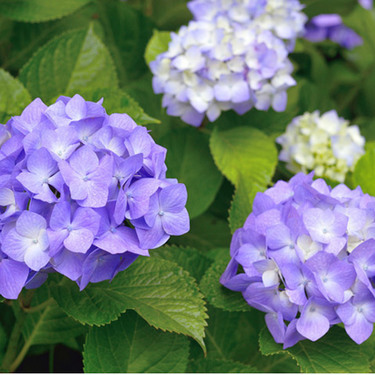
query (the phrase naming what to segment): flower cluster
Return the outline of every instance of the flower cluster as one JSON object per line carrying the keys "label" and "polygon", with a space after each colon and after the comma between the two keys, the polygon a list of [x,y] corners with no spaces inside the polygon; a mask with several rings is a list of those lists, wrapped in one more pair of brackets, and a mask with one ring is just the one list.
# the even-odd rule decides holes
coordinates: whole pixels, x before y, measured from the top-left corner
{"label": "flower cluster", "polygon": [[306,17],[301,11],[302,7],[298,0],[289,1],[271,0],[258,1],[218,0],[205,1],[195,0],[187,4],[196,19],[180,29],[178,33],[172,33],[168,51],[161,54],[149,65],[153,73],[153,88],[156,93],[163,93],[163,106],[167,108],[167,113],[172,116],[180,116],[186,123],[196,126],[201,124],[205,116],[211,121],[216,120],[222,111],[232,109],[241,115],[253,107],[265,111],[271,106],[277,111],[284,111],[287,99],[286,89],[296,84],[291,75],[293,67],[288,58],[288,54],[292,48],[296,37],[302,32]]}
{"label": "flower cluster", "polygon": [[306,25],[305,30],[304,38],[313,42],[320,42],[328,39],[338,44],[347,49],[352,49],[357,46],[363,44],[362,38],[353,30],[344,24],[340,15],[336,14],[322,14],[312,18]]}
{"label": "flower cluster", "polygon": [[[363,193],[359,187],[351,191],[346,185],[341,184],[332,189],[321,178],[313,181],[312,176],[299,173],[288,182],[280,181],[264,193],[258,193],[254,200],[253,211],[247,219],[243,227],[235,231],[231,244],[231,260],[221,279],[221,283],[232,290],[241,291],[248,304],[266,313],[265,319],[268,328],[277,343],[284,343],[284,348],[292,346],[300,340],[308,339],[314,341],[323,336],[332,325],[343,323],[348,334],[357,344],[362,343],[371,335],[375,318],[375,198]],[[243,267],[244,273],[237,274],[238,265]]]}
{"label": "flower cluster", "polygon": [[371,9],[373,6],[373,0],[358,0],[360,5],[364,8],[367,9]]}
{"label": "flower cluster", "polygon": [[319,111],[308,113],[297,117],[288,125],[285,133],[277,138],[277,142],[283,147],[279,155],[279,159],[287,163],[287,168],[293,172],[306,172],[314,170],[316,175],[320,177],[327,177],[336,181],[343,182],[347,173],[353,170],[356,163],[364,152],[365,139],[360,134],[358,126],[354,125],[348,126],[349,122],[337,116],[336,111],[332,110],[320,116]]}
{"label": "flower cluster", "polygon": [[44,281],[48,272],[56,271],[77,282],[82,290],[87,284],[113,278],[118,272],[125,269],[140,255],[147,256],[149,249],[158,247],[165,243],[171,235],[181,235],[189,230],[189,218],[185,206],[187,198],[186,188],[175,179],[166,179],[166,149],[154,143],[146,128],[139,126],[126,114],[115,114],[107,115],[101,101],[96,103],[85,100],[76,94],[73,98],[61,97],[52,105],[48,107],[39,99],[34,100],[21,114],[10,119],[6,125],[1,127],[0,142],[0,204],[1,208],[0,293],[7,298],[16,298],[23,286],[33,287]]}

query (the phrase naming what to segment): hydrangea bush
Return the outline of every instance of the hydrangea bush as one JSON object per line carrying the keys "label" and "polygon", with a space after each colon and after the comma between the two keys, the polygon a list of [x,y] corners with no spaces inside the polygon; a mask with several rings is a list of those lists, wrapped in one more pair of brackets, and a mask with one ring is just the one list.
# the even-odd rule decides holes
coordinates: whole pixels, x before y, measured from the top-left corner
{"label": "hydrangea bush", "polygon": [[286,132],[277,138],[277,142],[282,146],[279,156],[280,160],[285,162],[288,169],[293,172],[297,173],[301,171],[306,172],[314,170],[317,176],[322,177],[327,177],[335,181],[344,182],[346,176],[349,171],[354,171],[355,164],[364,153],[365,138],[361,135],[357,125],[348,126],[349,122],[338,116],[336,110],[332,110],[321,115],[318,110],[312,113],[305,113],[304,115],[296,117],[286,128]]}
{"label": "hydrangea bush", "polygon": [[176,373],[318,373],[374,373],[374,221],[375,177],[374,92],[375,66],[373,61],[375,18],[371,0],[103,0],[57,1],[42,0],[13,2],[0,0],[0,215],[0,368],[1,372]]}

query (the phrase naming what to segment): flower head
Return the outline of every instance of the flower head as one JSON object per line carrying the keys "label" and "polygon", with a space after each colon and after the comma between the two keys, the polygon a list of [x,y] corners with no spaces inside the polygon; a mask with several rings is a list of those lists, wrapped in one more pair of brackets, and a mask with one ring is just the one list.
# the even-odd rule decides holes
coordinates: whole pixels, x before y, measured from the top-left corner
{"label": "flower head", "polygon": [[[371,335],[375,318],[374,310],[375,302],[375,213],[374,208],[375,198],[363,193],[360,188],[351,190],[342,184],[332,189],[321,179],[313,181],[312,174],[306,175],[299,173],[288,182],[278,181],[274,187],[256,195],[251,213],[243,226],[234,233],[231,246],[231,260],[221,279],[221,283],[230,289],[241,292],[248,304],[266,313],[266,323],[276,342],[284,344],[284,348],[292,346],[297,342],[304,339],[315,341],[324,335],[333,324],[343,323],[348,334],[355,342],[362,343]],[[237,274],[238,266],[242,267],[244,273]],[[364,221],[357,225],[358,217],[363,217]]]}
{"label": "flower head", "polygon": [[[0,151],[0,225],[1,231],[0,272],[1,284],[0,293],[7,298],[16,298],[24,285],[34,287],[44,281],[47,272],[58,272],[77,282],[82,290],[88,283],[114,278],[117,272],[126,269],[139,255],[148,256],[148,250],[163,245],[171,235],[180,235],[189,231],[189,220],[186,208],[186,188],[175,180],[166,178],[165,149],[154,142],[146,128],[139,126],[126,114],[107,115],[101,100],[97,103],[86,101],[78,94],[72,98],[61,97],[52,105],[48,107],[39,99],[34,100],[21,114],[10,119],[3,128]],[[152,218],[158,203],[165,207],[165,219]]]}
{"label": "flower head", "polygon": [[296,84],[291,75],[293,67],[287,56],[293,48],[295,39],[302,31],[306,17],[301,11],[302,7],[298,0],[288,1],[279,1],[269,0],[261,1],[213,0],[209,1],[193,0],[187,4],[195,17],[187,26],[182,26],[177,33],[172,33],[168,51],[161,54],[149,65],[153,73],[153,88],[156,93],[163,93],[163,104],[169,115],[181,117],[183,121],[194,126],[199,126],[206,115],[211,122],[217,119],[222,111],[232,109],[241,115],[254,107],[260,110],[266,110],[271,106],[277,111],[285,110],[287,100],[286,89]]}
{"label": "flower head", "polygon": [[285,133],[277,138],[277,142],[283,147],[278,158],[287,163],[287,168],[293,172],[306,172],[314,170],[316,175],[320,177],[327,177],[335,181],[343,182],[347,173],[354,170],[354,167],[359,158],[364,154],[364,146],[365,140],[360,134],[358,126],[354,125],[350,126],[348,122],[342,118],[338,117],[336,111],[332,110],[320,116],[319,111],[308,113],[297,117],[288,125]]}

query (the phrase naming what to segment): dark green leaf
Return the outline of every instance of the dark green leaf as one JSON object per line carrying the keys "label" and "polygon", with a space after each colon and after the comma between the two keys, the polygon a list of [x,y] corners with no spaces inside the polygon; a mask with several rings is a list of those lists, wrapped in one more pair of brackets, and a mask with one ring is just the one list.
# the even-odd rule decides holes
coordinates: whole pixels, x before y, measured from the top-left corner
{"label": "dark green leaf", "polygon": [[187,372],[192,373],[249,373],[258,372],[258,370],[251,366],[238,362],[226,360],[215,359],[211,359],[207,358],[208,359],[202,359],[190,362],[188,366]]}
{"label": "dark green leaf", "polygon": [[349,13],[357,4],[357,0],[331,0],[328,2],[324,0],[305,0],[301,2],[306,4],[306,7],[304,9],[304,13],[311,17],[321,14],[328,13],[338,13],[342,14]]}
{"label": "dark green leaf", "polygon": [[191,218],[197,217],[205,211],[213,201],[220,187],[222,180],[222,176],[216,167],[209,150],[209,146],[208,137],[195,129],[187,127],[171,131],[164,137],[159,142],[168,149],[166,163],[168,167],[167,173],[167,177],[178,178],[179,182],[185,183],[188,193],[187,209]]}
{"label": "dark green leaf", "polygon": [[0,0],[0,13],[4,16],[18,21],[31,22],[39,22],[51,20],[63,17],[74,12],[81,7],[93,0],[65,0],[61,1],[55,0],[54,1],[48,0]]}
{"label": "dark green leaf", "polygon": [[203,347],[204,328],[206,316],[204,302],[193,278],[185,271],[174,263],[162,259],[141,257],[125,271],[118,274],[111,283],[107,281],[89,285],[80,293],[76,284],[67,280],[62,285],[58,285],[54,290],[54,297],[62,309],[69,315],[83,323],[93,325],[103,325],[117,319],[121,313],[128,309],[134,309],[150,324],[160,329],[184,334],[193,337]]}
{"label": "dark green leaf", "polygon": [[30,103],[31,99],[30,95],[21,83],[4,70],[0,69],[0,123],[5,123],[11,116],[16,115],[20,115],[24,108]]}
{"label": "dark green leaf", "polygon": [[[362,352],[361,347],[349,338],[344,329],[337,327],[332,327],[327,334],[316,342],[305,340],[301,341],[294,346],[284,351],[288,353],[297,361],[303,372],[312,373],[356,373],[369,372],[369,362],[367,356]],[[260,348],[262,353],[266,355],[283,352],[282,345],[275,342],[267,329],[263,329],[260,335]]]}
{"label": "dark green leaf", "polygon": [[85,372],[96,373],[169,373],[184,372],[187,364],[189,352],[189,343],[186,337],[172,333],[158,331],[149,325],[134,312],[130,311],[121,316],[119,320],[103,327],[92,327],[88,333],[83,355],[84,365]]}
{"label": "dark green leaf", "polygon": [[76,31],[67,33],[51,41],[41,48],[24,67],[20,74],[20,78],[33,97],[39,97],[44,101],[48,102],[60,95],[73,95],[78,92],[91,90],[93,91],[99,88],[117,88],[117,79],[115,70],[109,53],[105,46],[95,34],[92,27],[87,30]]}

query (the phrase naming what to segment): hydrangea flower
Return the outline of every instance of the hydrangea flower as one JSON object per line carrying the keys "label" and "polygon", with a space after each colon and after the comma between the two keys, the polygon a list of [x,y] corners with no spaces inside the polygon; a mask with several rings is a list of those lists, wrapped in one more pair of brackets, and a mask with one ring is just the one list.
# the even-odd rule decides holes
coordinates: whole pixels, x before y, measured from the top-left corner
{"label": "hydrangea flower", "polygon": [[[375,318],[375,198],[363,193],[360,187],[352,191],[343,183],[331,189],[322,178],[313,181],[313,173],[306,175],[300,172],[288,182],[278,181],[273,187],[262,193],[256,195],[253,205],[253,210],[242,227],[233,234],[230,250],[231,260],[221,278],[221,283],[229,289],[242,292],[244,298],[249,305],[266,313],[265,319],[268,328],[277,343],[283,343],[284,348],[291,347],[301,340],[307,339],[315,341],[324,336],[332,325],[343,323],[348,334],[359,345],[371,335]],[[244,272],[237,273],[240,265]]]}
{"label": "hydrangea flower", "polygon": [[287,127],[286,132],[277,138],[277,142],[283,147],[279,155],[279,159],[287,163],[287,168],[293,172],[306,172],[314,170],[316,175],[320,177],[327,177],[336,181],[343,182],[347,173],[353,170],[355,165],[358,160],[364,153],[365,138],[361,136],[357,125],[348,126],[349,122],[338,116],[336,111],[332,110],[320,116],[319,111],[302,115],[295,118]]}
{"label": "hydrangea flower", "polygon": [[235,1],[217,0],[207,1],[195,0],[188,4],[196,19],[181,27],[178,33],[172,33],[168,51],[161,54],[149,65],[153,73],[153,88],[155,92],[164,94],[163,103],[169,115],[181,117],[183,121],[194,126],[199,126],[206,115],[210,122],[216,120],[222,111],[232,109],[241,115],[253,107],[265,111],[271,106],[277,111],[284,111],[287,101],[286,89],[296,84],[291,75],[293,67],[288,58],[296,37],[302,32],[306,18],[301,11],[301,6],[298,0],[290,1]]}
{"label": "hydrangea flower", "polygon": [[364,8],[367,9],[371,9],[373,6],[373,0],[358,0],[360,5]]}
{"label": "hydrangea flower", "polygon": [[58,272],[77,282],[82,290],[88,283],[111,279],[120,271],[126,269],[139,255],[148,256],[149,250],[163,245],[171,235],[181,235],[189,231],[189,217],[185,207],[187,199],[186,187],[176,180],[166,178],[165,149],[154,142],[146,128],[138,125],[126,114],[107,114],[102,104],[102,100],[96,103],[85,100],[77,94],[72,98],[62,96],[52,105],[48,107],[38,98],[27,106],[21,115],[12,117],[2,129],[0,152],[0,237],[1,241],[0,258],[0,294],[7,298],[16,298],[24,286],[35,288],[45,280],[49,272]]}
{"label": "hydrangea flower", "polygon": [[353,30],[344,24],[340,15],[336,14],[322,14],[314,17],[306,23],[304,38],[313,42],[320,42],[328,39],[338,44],[347,49],[352,49],[357,46],[363,44],[362,38]]}

